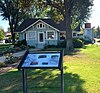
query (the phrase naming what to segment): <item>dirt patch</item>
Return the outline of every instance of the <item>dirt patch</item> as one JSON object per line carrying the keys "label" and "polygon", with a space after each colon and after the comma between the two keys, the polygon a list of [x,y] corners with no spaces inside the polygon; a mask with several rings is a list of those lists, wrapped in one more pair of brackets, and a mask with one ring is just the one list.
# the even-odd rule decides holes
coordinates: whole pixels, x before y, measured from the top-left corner
{"label": "dirt patch", "polygon": [[85,56],[87,56],[83,53],[78,53],[74,55],[68,55],[64,56],[63,60],[64,58],[64,61],[69,60],[73,60],[80,59],[84,59]]}
{"label": "dirt patch", "polygon": [[0,74],[5,73],[6,73],[10,70],[14,68],[18,68],[17,67],[19,63],[20,62],[16,63],[15,63],[7,65],[7,67],[4,67],[0,68]]}

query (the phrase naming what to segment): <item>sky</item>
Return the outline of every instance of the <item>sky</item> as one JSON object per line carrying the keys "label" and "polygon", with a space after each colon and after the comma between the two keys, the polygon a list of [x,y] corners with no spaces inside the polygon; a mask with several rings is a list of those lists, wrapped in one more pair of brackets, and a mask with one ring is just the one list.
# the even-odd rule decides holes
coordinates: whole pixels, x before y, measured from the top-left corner
{"label": "sky", "polygon": [[[92,13],[90,18],[87,22],[91,23],[91,27],[98,27],[98,24],[100,27],[100,1],[98,0],[94,0],[94,5],[92,9]],[[9,26],[8,21],[2,20],[2,17],[0,17],[0,27],[1,27],[5,30],[3,31],[7,31],[7,29]]]}
{"label": "sky", "polygon": [[100,0],[94,0],[94,7],[93,5],[92,11],[93,11],[91,16],[88,22],[90,22],[92,27],[95,27],[93,26],[97,27],[99,25],[100,27]]}

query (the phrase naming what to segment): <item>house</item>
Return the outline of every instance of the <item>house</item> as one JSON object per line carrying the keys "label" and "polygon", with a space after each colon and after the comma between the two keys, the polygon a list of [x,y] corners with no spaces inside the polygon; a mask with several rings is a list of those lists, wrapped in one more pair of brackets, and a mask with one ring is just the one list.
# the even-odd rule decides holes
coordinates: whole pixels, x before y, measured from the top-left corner
{"label": "house", "polygon": [[63,21],[59,23],[57,23],[50,19],[28,19],[22,22],[22,23],[15,32],[18,32],[19,34],[19,39],[20,41],[24,39],[26,39],[28,45],[31,46],[35,46],[35,48],[42,48],[47,45],[56,45],[61,41],[65,39],[65,32],[66,34],[65,30],[65,26],[64,21]]}

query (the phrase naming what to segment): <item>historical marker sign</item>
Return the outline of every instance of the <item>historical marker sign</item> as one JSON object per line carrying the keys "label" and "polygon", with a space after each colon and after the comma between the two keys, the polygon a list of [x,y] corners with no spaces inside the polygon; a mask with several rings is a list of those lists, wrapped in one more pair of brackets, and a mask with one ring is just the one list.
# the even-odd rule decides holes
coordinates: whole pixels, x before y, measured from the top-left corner
{"label": "historical marker sign", "polygon": [[62,52],[58,51],[57,52],[53,52],[47,51],[49,52],[45,51],[47,52],[34,52],[36,53],[27,51],[24,56],[22,61],[21,62],[18,67],[19,69],[22,68],[59,68],[60,69],[61,68],[62,58]]}

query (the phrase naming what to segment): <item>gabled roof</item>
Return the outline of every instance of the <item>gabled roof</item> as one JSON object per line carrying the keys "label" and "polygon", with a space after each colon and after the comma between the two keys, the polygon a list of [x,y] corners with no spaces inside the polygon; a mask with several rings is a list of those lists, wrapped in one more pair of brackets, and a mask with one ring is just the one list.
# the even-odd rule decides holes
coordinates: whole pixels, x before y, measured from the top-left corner
{"label": "gabled roof", "polygon": [[56,23],[54,20],[50,19],[34,19],[30,18],[32,19],[27,19],[23,21],[21,25],[19,26],[15,32],[22,32],[27,28],[33,25],[39,21],[42,21],[54,28],[60,31],[66,31],[66,27],[65,29],[66,25],[65,27],[65,21],[61,21],[60,23]]}

